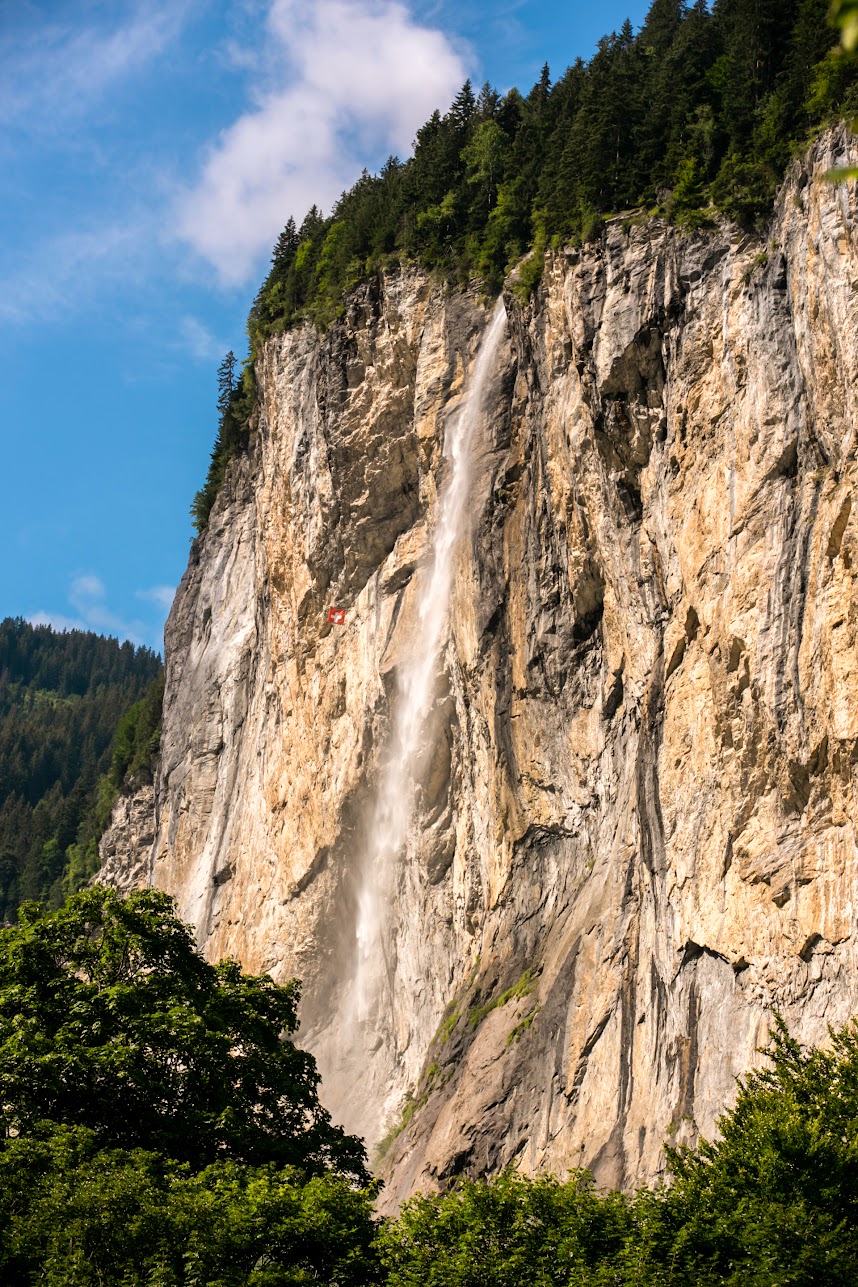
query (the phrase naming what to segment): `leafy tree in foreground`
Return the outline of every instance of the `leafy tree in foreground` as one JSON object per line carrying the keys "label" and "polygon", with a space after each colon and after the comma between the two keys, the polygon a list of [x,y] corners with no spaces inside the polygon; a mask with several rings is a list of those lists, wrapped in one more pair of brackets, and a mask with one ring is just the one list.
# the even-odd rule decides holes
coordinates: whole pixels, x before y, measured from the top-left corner
{"label": "leafy tree in foreground", "polygon": [[102,1147],[152,1149],[197,1168],[228,1158],[251,1164],[294,1165],[313,1175],[333,1169],[360,1182],[367,1180],[362,1143],[333,1126],[317,1098],[318,1076],[313,1058],[287,1039],[297,1028],[298,986],[243,974],[234,960],[210,966],[195,949],[190,929],[175,917],[171,897],[156,891],[137,892],[122,900],[114,891],[95,887],[73,896],[61,911],[46,916],[36,905],[23,905],[19,925],[0,932],[0,1125],[25,1137],[40,1137],[45,1123],[86,1127]]}
{"label": "leafy tree in foreground", "polygon": [[392,1287],[516,1287],[526,1283],[538,1287],[572,1287],[622,1281],[615,1272],[633,1227],[629,1203],[622,1194],[599,1195],[585,1172],[564,1183],[546,1175],[530,1181],[508,1170],[494,1181],[465,1181],[454,1194],[421,1196],[407,1203],[399,1219],[380,1232],[382,1256]]}
{"label": "leafy tree in foreground", "polygon": [[91,1131],[59,1127],[43,1139],[11,1140],[0,1153],[0,1280],[8,1287],[42,1283],[50,1287],[235,1287],[288,1287],[317,1283],[355,1287],[374,1282],[372,1190],[357,1190],[338,1175],[325,1174],[309,1178],[290,1168],[243,1166],[233,1161],[216,1162],[198,1173],[153,1151],[100,1149]]}
{"label": "leafy tree in foreground", "polygon": [[[720,1139],[671,1154],[672,1187],[660,1197],[653,1248],[657,1259],[674,1268],[668,1282],[722,1283],[737,1287],[762,1287],[777,1283],[824,1287],[858,1283],[858,1030],[853,1025],[831,1036],[831,1048],[804,1050],[778,1021],[769,1051],[772,1067],[750,1074],[740,1086],[737,1102],[719,1121]],[[652,1214],[651,1198],[639,1198],[639,1213]]]}
{"label": "leafy tree in foreground", "polygon": [[0,1281],[10,1284],[44,1282],[60,1287],[143,1283],[169,1287],[371,1282],[374,1187],[368,1183],[363,1145],[334,1126],[318,1100],[315,1062],[288,1039],[297,1027],[298,986],[242,974],[234,961],[208,965],[194,947],[190,929],[176,918],[170,897],[150,890],[122,898],[109,889],[81,891],[60,911],[46,915],[36,904],[22,906],[20,924],[0,932]]}
{"label": "leafy tree in foreground", "polygon": [[722,1116],[717,1141],[669,1153],[670,1185],[631,1196],[600,1192],[584,1172],[564,1182],[545,1176],[530,1180],[509,1171],[494,1180],[462,1180],[452,1193],[413,1199],[395,1221],[375,1225],[361,1144],[333,1127],[317,1099],[318,1078],[312,1058],[292,1045],[298,987],[244,975],[232,961],[212,967],[201,959],[166,895],[147,891],[125,899],[97,888],[77,895],[58,914],[25,905],[20,926],[0,931],[0,1272],[4,1285],[47,1283],[51,1287],[261,1287],[318,1283],[355,1287],[618,1287],[847,1287],[858,1282],[858,1028],[832,1034],[829,1049],[803,1050],[778,1022],[768,1053],[771,1065],[741,1082],[735,1106]]}

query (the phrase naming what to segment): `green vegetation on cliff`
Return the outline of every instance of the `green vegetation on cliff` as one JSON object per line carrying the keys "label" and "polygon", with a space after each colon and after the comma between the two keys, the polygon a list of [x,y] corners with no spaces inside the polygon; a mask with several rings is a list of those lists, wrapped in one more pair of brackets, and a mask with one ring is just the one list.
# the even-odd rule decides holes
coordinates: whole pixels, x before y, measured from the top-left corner
{"label": "green vegetation on cliff", "polygon": [[[299,226],[290,216],[274,248],[270,270],[247,319],[252,359],[264,339],[308,319],[322,329],[341,314],[348,291],[382,266],[415,262],[455,285],[478,279],[489,293],[497,293],[506,274],[531,250],[533,255],[519,270],[516,290],[525,295],[538,283],[547,245],[586,242],[599,234],[606,214],[656,210],[683,226],[699,227],[719,214],[747,226],[766,216],[789,159],[824,122],[858,111],[855,66],[836,45],[837,36],[827,20],[829,0],[713,0],[653,0],[643,27],[636,35],[629,22],[601,40],[590,62],[579,60],[552,83],[548,65],[526,96],[513,88],[503,96],[486,84],[477,94],[467,81],[446,113],[437,112],[418,130],[413,156],[404,162],[392,156],[376,176],[365,172],[325,218],[314,205]],[[255,394],[249,367],[224,404],[221,390],[219,430],[206,482],[194,500],[192,515],[197,532],[204,531],[227,464],[245,445]]]}
{"label": "green vegetation on cliff", "polygon": [[97,841],[107,823],[114,800],[129,770],[141,776],[149,771],[151,756],[157,744],[162,691],[162,666],[154,652],[84,631],[55,632],[48,626],[33,626],[23,620],[7,618],[0,623],[0,921],[13,920],[18,904],[25,899],[47,899],[56,907],[65,894],[91,876],[97,868]]}
{"label": "green vegetation on cliff", "polygon": [[[654,0],[639,34],[629,24],[601,40],[589,64],[579,60],[552,84],[548,66],[526,97],[514,89],[502,96],[486,84],[477,95],[466,82],[447,113],[436,113],[417,133],[414,155],[404,163],[392,157],[377,176],[365,174],[324,219],[314,206],[298,229],[291,218],[275,246],[271,270],[250,312],[249,327],[252,349],[265,337],[307,318],[324,327],[342,311],[344,293],[383,263],[410,259],[460,285],[477,276],[491,293],[498,290],[505,274],[532,248],[541,253],[550,239],[580,242],[597,234],[603,215],[639,208],[658,209],[679,222],[697,226],[717,212],[746,225],[767,212],[791,154],[826,120],[858,108],[853,67],[835,48],[836,34],[827,22],[828,0],[716,0],[710,9],[704,1]],[[537,253],[527,285],[540,273],[541,254]]]}
{"label": "green vegetation on cliff", "polygon": [[249,420],[255,404],[256,392],[252,365],[246,363],[240,375],[236,374],[236,358],[231,350],[224,358],[217,372],[218,386],[218,428],[205,483],[195,496],[191,508],[191,515],[196,531],[200,533],[205,530],[212,507],[223,482],[228,463],[247,446]]}

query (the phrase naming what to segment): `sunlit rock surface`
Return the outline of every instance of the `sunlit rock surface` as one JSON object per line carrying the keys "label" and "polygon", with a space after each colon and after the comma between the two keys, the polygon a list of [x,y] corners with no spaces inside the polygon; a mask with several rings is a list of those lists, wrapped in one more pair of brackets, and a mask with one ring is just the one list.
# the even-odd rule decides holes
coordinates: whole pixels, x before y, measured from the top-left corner
{"label": "sunlit rock surface", "polygon": [[[399,1120],[406,1091],[418,1102],[406,1127],[385,1144],[386,1201],[518,1158],[523,1171],[589,1165],[603,1184],[628,1186],[662,1172],[665,1145],[711,1134],[737,1075],[752,1065],[776,1006],[799,1037],[814,1041],[858,1010],[855,795],[858,746],[858,516],[854,495],[858,404],[858,253],[855,187],[825,183],[824,170],[847,159],[846,135],[833,133],[788,177],[765,241],[728,228],[686,235],[655,220],[610,223],[601,243],[554,255],[532,306],[508,299],[510,326],[474,450],[473,531],[458,553],[449,644],[384,943],[395,1004],[377,1017],[373,1056],[354,1069],[330,1027],[353,957],[356,855],[362,851],[398,662],[408,651],[442,467],[443,422],[458,401],[488,312],[475,293],[448,293],[414,273],[391,274],[354,294],[345,319],[322,338],[308,328],[269,340],[257,368],[262,404],[250,455],[232,466],[205,536],[195,547],[168,624],[165,720],[151,848],[138,824],[140,878],[173,891],[210,957],[236,954],[248,969],[304,979],[303,1025],[334,1114],[375,1143]],[[329,605],[346,608],[345,626],[327,624]]]}
{"label": "sunlit rock surface", "polygon": [[98,843],[101,863],[97,878],[100,882],[112,885],[124,893],[149,884],[150,853],[154,838],[154,791],[151,783],[138,783],[120,795],[113,809],[110,824]]}

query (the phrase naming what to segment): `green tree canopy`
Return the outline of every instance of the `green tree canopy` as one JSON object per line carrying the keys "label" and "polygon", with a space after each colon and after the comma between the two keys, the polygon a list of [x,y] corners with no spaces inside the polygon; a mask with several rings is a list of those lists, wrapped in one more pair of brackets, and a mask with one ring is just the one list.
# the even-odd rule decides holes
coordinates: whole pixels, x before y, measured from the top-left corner
{"label": "green tree canopy", "polygon": [[42,1139],[11,1139],[0,1152],[0,1279],[5,1287],[145,1287],[302,1287],[322,1283],[335,1287],[358,1287],[379,1282],[374,1271],[372,1189],[356,1189],[341,1177],[328,1173],[308,1178],[290,1168],[246,1166],[227,1159],[198,1171],[151,1151],[99,1148],[91,1130],[59,1126]]}
{"label": "green tree canopy", "polygon": [[199,1168],[228,1158],[254,1165],[292,1165],[312,1175],[334,1170],[362,1183],[367,1177],[363,1144],[332,1125],[318,1098],[318,1076],[313,1058],[289,1041],[297,1026],[298,983],[278,985],[269,978],[245,975],[233,960],[210,966],[194,947],[190,929],[175,916],[171,898],[155,890],[135,893],[123,900],[112,890],[97,888],[79,892],[58,912],[45,915],[37,905],[23,905],[19,925],[0,931],[0,1126],[20,1137],[37,1137],[58,1124],[88,1128],[101,1147],[151,1150]]}
{"label": "green tree canopy", "polygon": [[634,1228],[629,1202],[620,1194],[599,1195],[587,1173],[581,1173],[564,1183],[547,1175],[531,1180],[508,1171],[493,1180],[464,1181],[454,1194],[418,1196],[405,1206],[399,1220],[381,1230],[380,1244],[391,1287],[547,1287],[589,1287],[597,1283],[623,1283],[628,1280],[615,1273]]}
{"label": "green tree canopy", "polygon": [[[837,1287],[858,1282],[858,1030],[852,1025],[831,1036],[831,1047],[805,1050],[789,1035],[783,1021],[778,1021],[769,1050],[770,1066],[750,1074],[740,1085],[736,1105],[719,1119],[719,1139],[671,1153],[672,1187],[662,1196],[651,1247],[653,1259],[674,1265],[675,1282],[715,1282],[737,1287],[762,1287],[778,1283],[818,1287]],[[643,1218],[653,1209],[646,1194],[639,1202]]]}
{"label": "green tree canopy", "polygon": [[583,1171],[566,1180],[505,1173],[493,1180],[458,1178],[449,1193],[413,1198],[396,1220],[375,1224],[361,1143],[334,1128],[317,1100],[318,1078],[311,1057],[293,1047],[297,987],[242,974],[234,961],[212,967],[202,959],[166,895],[146,891],[123,900],[110,890],[96,889],[77,894],[63,911],[50,914],[25,906],[20,926],[0,931],[0,1282],[16,1287],[42,1282],[54,1287],[282,1287],[319,1283],[352,1287],[570,1287],[845,1287],[858,1281],[858,1034],[854,1024],[831,1036],[827,1048],[804,1050],[778,1022],[768,1051],[770,1064],[741,1081],[735,1105],[720,1118],[718,1139],[669,1153],[670,1184],[632,1196],[600,1191]]}

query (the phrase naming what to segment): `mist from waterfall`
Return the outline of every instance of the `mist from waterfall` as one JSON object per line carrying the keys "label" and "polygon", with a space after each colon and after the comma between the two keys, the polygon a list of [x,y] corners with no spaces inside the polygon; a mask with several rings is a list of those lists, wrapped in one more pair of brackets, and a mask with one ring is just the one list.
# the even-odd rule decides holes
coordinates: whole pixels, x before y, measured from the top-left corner
{"label": "mist from waterfall", "polygon": [[393,997],[393,970],[388,957],[386,927],[396,883],[396,870],[405,844],[414,803],[418,762],[432,734],[431,714],[435,701],[440,659],[447,633],[457,547],[468,529],[472,462],[471,441],[484,409],[486,391],[506,325],[506,313],[501,297],[478,347],[459,407],[450,415],[445,430],[444,455],[448,473],[439,495],[428,566],[417,584],[418,603],[411,647],[398,669],[389,740],[381,761],[379,781],[366,832],[366,842],[356,864],[357,915],[352,957],[353,975],[340,994],[338,1012],[321,1042],[313,1046],[323,1073],[326,1100],[335,1118],[373,1143],[381,1125],[366,1103],[367,1078],[373,1082],[370,1060],[386,1033],[392,1033]]}

